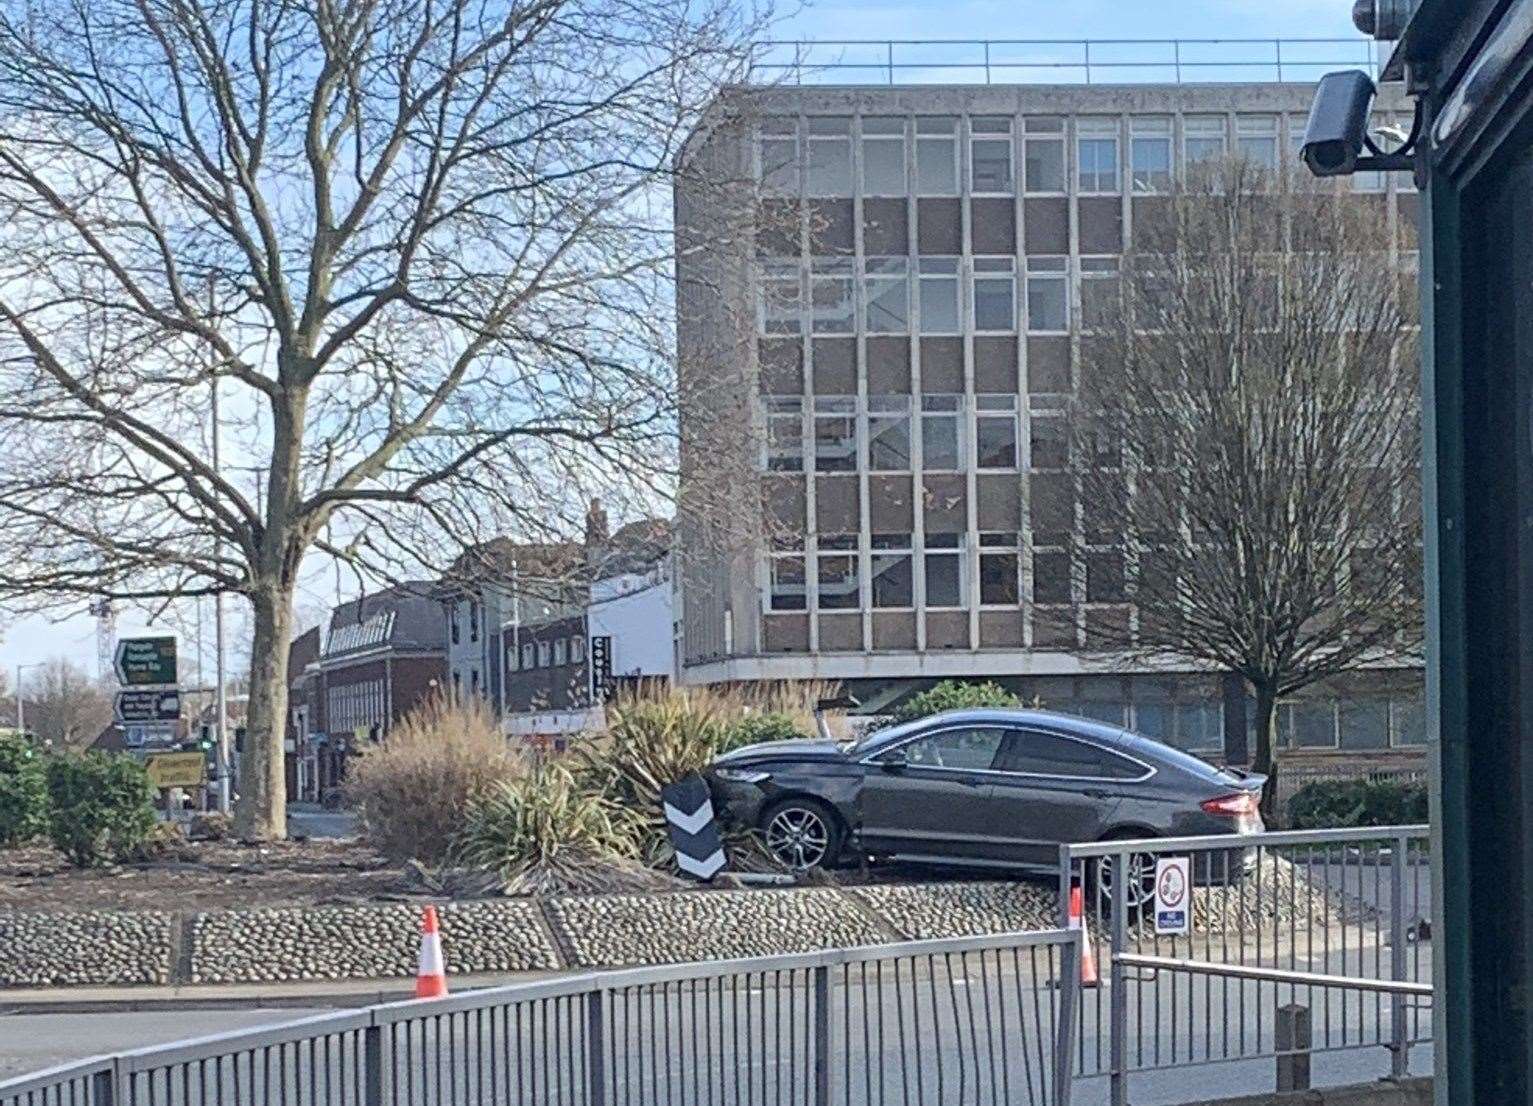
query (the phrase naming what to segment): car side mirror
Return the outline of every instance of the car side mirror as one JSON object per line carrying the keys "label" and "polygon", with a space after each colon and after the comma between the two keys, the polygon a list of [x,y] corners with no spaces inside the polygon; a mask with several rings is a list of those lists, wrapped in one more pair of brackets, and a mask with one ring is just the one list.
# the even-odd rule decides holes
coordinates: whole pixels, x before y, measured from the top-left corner
{"label": "car side mirror", "polygon": [[904,771],[908,765],[908,759],[904,749],[895,749],[886,754],[879,762],[884,771],[897,774]]}

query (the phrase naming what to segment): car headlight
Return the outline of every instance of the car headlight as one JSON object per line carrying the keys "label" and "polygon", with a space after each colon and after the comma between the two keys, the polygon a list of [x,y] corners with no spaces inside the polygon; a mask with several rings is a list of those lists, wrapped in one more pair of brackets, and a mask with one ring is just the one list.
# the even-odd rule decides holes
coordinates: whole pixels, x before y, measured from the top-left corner
{"label": "car headlight", "polygon": [[769,778],[769,773],[760,769],[737,768],[720,768],[715,770],[715,775],[722,780],[729,782],[756,784],[764,781]]}

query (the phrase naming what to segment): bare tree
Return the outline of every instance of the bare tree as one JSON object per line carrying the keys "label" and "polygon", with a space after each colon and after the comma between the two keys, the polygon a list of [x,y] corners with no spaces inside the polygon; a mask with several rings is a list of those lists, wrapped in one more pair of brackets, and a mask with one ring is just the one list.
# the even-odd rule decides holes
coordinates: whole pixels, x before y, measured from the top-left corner
{"label": "bare tree", "polygon": [[[41,0],[0,10],[0,206],[6,228],[0,286],[0,596],[23,609],[95,596],[166,603],[219,591],[245,596],[252,612],[251,693],[237,826],[251,840],[285,834],[282,751],[293,592],[311,550],[337,558],[361,579],[420,570],[433,547],[508,531],[533,536],[576,532],[590,491],[623,480],[647,493],[675,475],[670,333],[670,182],[679,149],[722,83],[737,79],[753,26],[725,0]],[[209,439],[209,398],[222,398],[223,456]]]}
{"label": "bare tree", "polygon": [[1274,723],[1278,698],[1338,673],[1413,656],[1421,643],[1418,401],[1411,279],[1403,280],[1387,227],[1365,198],[1276,179],[1238,159],[1211,169],[1136,217],[1133,251],[1123,259],[1120,281],[1084,282],[1081,380],[1067,438],[1084,510],[1076,538],[1077,585],[1088,601],[1123,603],[1118,613],[1093,619],[1099,643],[1136,654],[1201,664],[1244,676],[1255,698],[1255,769],[1270,776],[1265,810],[1275,794]]}
{"label": "bare tree", "polygon": [[54,657],[26,681],[26,720],[28,729],[42,739],[53,743],[56,748],[80,747],[94,740],[113,717],[113,690],[92,677],[79,665],[64,657]]}

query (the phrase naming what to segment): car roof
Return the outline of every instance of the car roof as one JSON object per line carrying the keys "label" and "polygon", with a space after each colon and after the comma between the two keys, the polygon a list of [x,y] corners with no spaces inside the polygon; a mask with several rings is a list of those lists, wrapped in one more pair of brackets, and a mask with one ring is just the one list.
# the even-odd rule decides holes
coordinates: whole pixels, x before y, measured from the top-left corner
{"label": "car roof", "polygon": [[929,729],[963,724],[1027,726],[1095,740],[1141,757],[1154,759],[1163,767],[1175,767],[1203,777],[1217,777],[1221,772],[1216,766],[1156,739],[1107,723],[1076,715],[1037,709],[1011,708],[965,708],[942,712],[876,731],[868,736],[859,747],[859,751],[870,752]]}
{"label": "car roof", "polygon": [[1029,726],[1077,735],[1115,744],[1125,732],[1122,728],[1079,716],[1043,710],[1018,708],[964,708],[942,712],[877,730],[864,739],[862,747],[869,749],[880,747],[932,728],[962,724]]}

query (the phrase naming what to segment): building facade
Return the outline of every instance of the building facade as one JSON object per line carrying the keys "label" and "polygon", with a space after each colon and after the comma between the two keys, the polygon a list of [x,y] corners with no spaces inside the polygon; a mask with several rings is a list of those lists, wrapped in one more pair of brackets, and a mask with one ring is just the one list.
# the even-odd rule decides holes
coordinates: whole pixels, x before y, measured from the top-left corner
{"label": "building facade", "polygon": [[[1238,153],[1278,170],[1293,164],[1314,88],[1298,84],[737,88],[689,143],[676,197],[679,246],[678,326],[685,458],[678,516],[681,681],[840,679],[873,711],[942,678],[995,678],[1047,706],[1125,724],[1197,752],[1213,753],[1249,725],[1245,689],[1214,672],[1131,665],[1092,649],[1093,623],[1123,617],[1126,594],[1076,569],[1060,528],[1080,529],[1085,513],[1057,456],[1094,298],[1115,292],[1120,257],[1132,245],[1134,228],[1189,165]],[[1281,704],[1280,739],[1290,750],[1362,750],[1412,763],[1423,737],[1419,670],[1358,673]],[[1417,198],[1406,175],[1363,174],[1354,187],[1398,224],[1408,256]],[[1404,101],[1382,104],[1383,122],[1406,109]],[[751,473],[760,494],[741,495],[742,473]]]}

